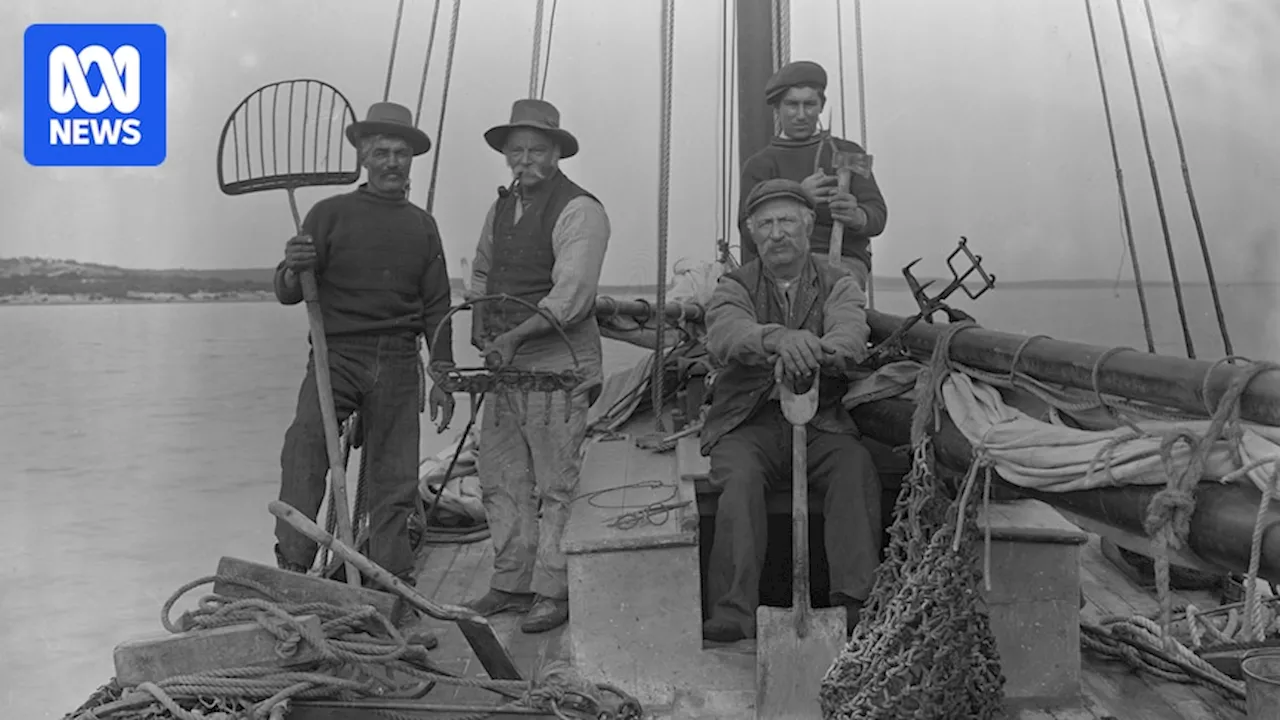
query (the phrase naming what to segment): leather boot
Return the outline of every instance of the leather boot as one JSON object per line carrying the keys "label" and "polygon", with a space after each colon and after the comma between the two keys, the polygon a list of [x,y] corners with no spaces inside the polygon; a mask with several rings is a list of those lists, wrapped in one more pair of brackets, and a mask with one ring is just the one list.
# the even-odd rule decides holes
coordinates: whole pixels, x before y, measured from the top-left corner
{"label": "leather boot", "polygon": [[536,600],[521,624],[521,630],[525,633],[538,633],[548,631],[566,623],[569,617],[569,606],[568,599],[557,599],[538,596]]}
{"label": "leather boot", "polygon": [[530,593],[511,593],[491,588],[484,596],[466,603],[464,605],[484,617],[488,617],[508,612],[525,613],[534,605],[534,596]]}

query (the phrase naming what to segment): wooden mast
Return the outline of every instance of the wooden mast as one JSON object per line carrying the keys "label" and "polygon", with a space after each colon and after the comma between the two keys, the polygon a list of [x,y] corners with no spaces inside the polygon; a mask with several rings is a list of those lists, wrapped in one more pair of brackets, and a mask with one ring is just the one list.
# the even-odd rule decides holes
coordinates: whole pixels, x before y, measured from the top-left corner
{"label": "wooden mast", "polygon": [[[771,0],[737,0],[733,3],[736,14],[737,38],[738,107],[739,179],[743,166],[750,157],[768,145],[773,136],[774,122],[772,109],[765,102],[764,87],[774,71],[771,53],[773,30]],[[744,264],[757,255],[749,239],[743,238],[739,258]],[[738,199],[731,198],[736,225]],[[750,188],[739,188],[740,196],[745,194]]]}

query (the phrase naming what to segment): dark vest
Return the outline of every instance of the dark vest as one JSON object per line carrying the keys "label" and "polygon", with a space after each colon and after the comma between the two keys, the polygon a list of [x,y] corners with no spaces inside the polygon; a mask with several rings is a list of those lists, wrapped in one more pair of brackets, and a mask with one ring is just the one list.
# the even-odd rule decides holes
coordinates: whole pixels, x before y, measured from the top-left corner
{"label": "dark vest", "polygon": [[[824,331],[825,305],[834,283],[847,272],[811,258],[796,285],[790,317],[785,318],[776,287],[766,278],[759,260],[753,260],[724,277],[742,285],[753,298],[757,323],[779,323],[790,329],[805,329],[821,337]],[[768,403],[775,384],[773,368],[732,364],[720,371],[714,382],[712,400],[701,435],[702,454],[707,454],[719,439],[751,418]],[[858,435],[857,428],[841,401],[849,386],[847,377],[823,374],[819,391],[819,407],[810,425],[821,431]]]}
{"label": "dark vest", "polygon": [[[518,223],[513,221],[515,204],[522,202],[518,194],[501,191],[495,209],[492,233],[493,241],[487,278],[486,294],[505,294],[521,298],[535,305],[549,294],[554,284],[552,276],[555,260],[551,234],[559,217],[569,201],[583,195],[596,199],[593,195],[573,182],[560,171],[535,190]],[[513,302],[496,302],[486,304],[484,320],[484,336],[489,340],[519,325],[535,313],[527,307]]]}

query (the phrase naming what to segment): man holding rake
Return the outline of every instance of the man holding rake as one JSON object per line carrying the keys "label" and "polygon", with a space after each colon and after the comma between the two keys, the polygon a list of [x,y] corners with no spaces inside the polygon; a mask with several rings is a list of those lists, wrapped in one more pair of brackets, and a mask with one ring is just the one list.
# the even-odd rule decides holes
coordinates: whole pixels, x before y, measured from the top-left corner
{"label": "man holding rake", "polygon": [[[451,305],[450,281],[439,231],[432,215],[406,198],[412,158],[430,151],[432,141],[413,124],[409,109],[390,102],[372,104],[365,120],[352,123],[345,131],[367,173],[367,181],[355,190],[316,202],[303,222],[303,232],[288,241],[273,284],[279,302],[290,306],[304,300],[299,275],[309,269],[316,274],[327,343],[335,409],[339,424],[359,409],[364,439],[363,452],[368,453],[369,540],[366,554],[372,561],[413,586],[414,554],[407,526],[416,506],[420,438],[419,405],[420,361],[417,336],[422,333],[430,344]],[[282,481],[279,499],[315,520],[323,501],[329,465],[313,356],[299,392],[295,418],[285,435],[281,457]],[[318,546],[283,520],[276,521],[276,557],[280,568],[305,573],[314,559]],[[438,431],[446,428],[454,412],[454,399],[437,386],[429,394],[430,419],[439,419]],[[448,325],[441,330],[438,345],[428,347],[432,362],[452,362],[452,332]]]}

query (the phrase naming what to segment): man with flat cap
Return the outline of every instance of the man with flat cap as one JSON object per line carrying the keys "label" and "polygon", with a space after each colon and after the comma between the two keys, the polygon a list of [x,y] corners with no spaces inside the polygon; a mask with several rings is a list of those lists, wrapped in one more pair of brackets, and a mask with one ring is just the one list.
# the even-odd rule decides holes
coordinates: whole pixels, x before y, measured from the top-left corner
{"label": "man with flat cap", "polygon": [[[494,566],[488,593],[468,604],[485,616],[511,611],[524,613],[520,628],[527,633],[543,632],[564,624],[569,616],[566,560],[560,545],[579,477],[589,407],[599,394],[603,380],[600,333],[593,308],[611,229],[603,204],[560,170],[560,162],[578,154],[578,139],[561,127],[559,111],[550,103],[532,98],[515,101],[509,123],[492,128],[483,135],[488,145],[502,154],[514,177],[510,187],[501,188],[485,219],[476,250],[471,287],[474,293],[511,295],[541,308],[546,315],[514,302],[484,303],[473,316],[473,342],[487,358],[496,355],[502,363],[523,370],[562,371],[575,368],[574,353],[586,378],[571,393],[526,393],[510,389],[494,389],[486,398],[479,440],[478,473],[494,550]],[[567,335],[570,350],[558,331]]]}
{"label": "man with flat cap", "polygon": [[701,435],[701,451],[710,458],[710,483],[720,491],[708,575],[709,616],[703,626],[704,639],[726,643],[754,636],[759,583],[767,545],[766,492],[790,489],[792,427],[781,411],[777,381],[808,389],[815,374],[820,374],[818,409],[807,427],[808,478],[812,492],[822,498],[832,604],[845,607],[851,630],[871,589],[881,542],[879,478],[868,450],[861,444],[859,430],[840,401],[848,388],[848,372],[867,355],[866,295],[850,273],[811,254],[809,244],[816,218],[815,202],[800,182],[776,178],[755,185],[741,208],[757,257],[720,278],[706,311],[707,349],[719,371]]}
{"label": "man with flat cap", "polygon": [[[430,343],[451,305],[451,291],[442,241],[434,218],[422,208],[409,202],[406,190],[413,158],[430,150],[430,139],[414,125],[408,108],[384,101],[371,106],[365,120],[352,123],[345,131],[368,177],[356,190],[322,199],[306,214],[302,233],[288,241],[273,283],[279,302],[293,306],[304,299],[298,276],[305,270],[314,270],[327,341],[334,404],[339,424],[359,409],[363,431],[363,449],[370,461],[367,483],[370,532],[367,553],[371,560],[413,586],[414,554],[407,527],[417,501],[420,431],[420,376],[419,335]],[[286,432],[281,457],[282,481],[279,499],[315,520],[325,492],[328,461],[314,362],[311,356],[298,397],[295,419]],[[283,520],[276,521],[276,555],[279,567],[305,573],[313,561],[318,546]],[[454,406],[452,397],[436,386],[428,393],[432,420],[440,416],[439,431],[448,425]],[[452,332],[448,325],[441,330],[439,344],[428,348],[432,361],[452,363]]]}
{"label": "man with flat cap", "polygon": [[[852,174],[849,193],[838,193],[836,172],[832,164],[836,152],[865,152],[858,144],[835,136],[819,127],[819,118],[826,104],[827,74],[820,64],[809,61],[796,61],[781,67],[765,86],[766,102],[774,108],[782,131],[769,145],[749,158],[742,167],[741,200],[745,205],[746,196],[759,182],[774,178],[784,178],[800,182],[816,201],[816,214],[810,251],[824,256],[828,253],[833,222],[841,221],[845,228],[841,263],[855,275],[864,291],[868,285],[871,269],[870,239],[883,233],[887,219],[887,206],[873,174],[864,177],[856,172]],[[746,225],[746,212],[740,205],[739,222],[742,240],[742,257],[744,262],[754,257],[753,243]]]}

